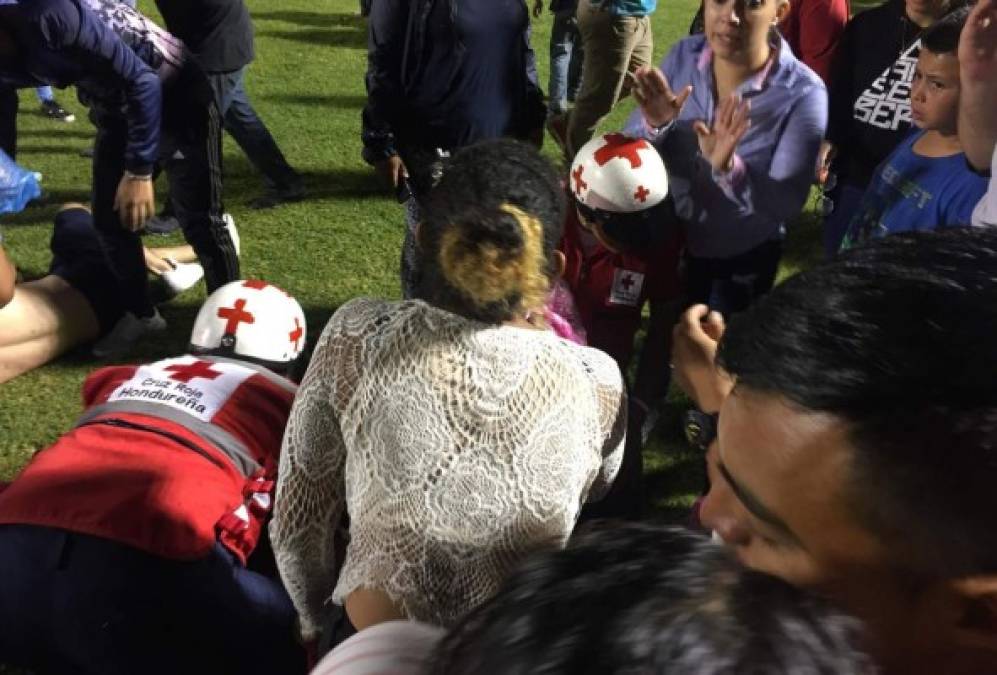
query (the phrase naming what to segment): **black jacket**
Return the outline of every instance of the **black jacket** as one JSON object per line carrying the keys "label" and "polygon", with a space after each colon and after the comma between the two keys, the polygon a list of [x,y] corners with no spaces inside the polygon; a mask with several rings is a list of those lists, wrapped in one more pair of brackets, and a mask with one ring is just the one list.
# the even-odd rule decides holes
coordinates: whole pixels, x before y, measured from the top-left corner
{"label": "black jacket", "polygon": [[183,40],[206,72],[232,72],[249,64],[254,59],[254,38],[252,21],[244,0],[156,0],[156,4],[170,32]]}
{"label": "black jacket", "polygon": [[[474,112],[453,104],[460,96],[460,71],[475,45],[462,43],[457,31],[457,13],[461,4],[472,0],[379,0],[373,4],[368,31],[367,103],[362,113],[363,157],[372,164],[408,146],[452,149],[488,137],[474,133]],[[515,59],[507,66],[518,72],[505,73],[503,80],[509,82],[513,114],[505,128],[498,135],[526,138],[532,131],[543,128],[546,111],[542,92],[538,84],[534,53],[531,48],[527,9],[521,0],[513,0],[522,6],[525,18],[519,49],[513,48]],[[438,57],[443,49],[449,57],[441,62]],[[465,126],[473,131],[461,134],[459,129]],[[497,2],[501,0],[476,0],[480,2]]]}
{"label": "black jacket", "polygon": [[910,130],[910,92],[914,69],[918,55],[921,29],[906,17],[904,0],[889,0],[883,4],[855,16],[847,25],[840,44],[832,73],[829,101],[830,108],[827,136],[839,151],[833,169],[841,180],[864,189],[878,165],[886,158]]}

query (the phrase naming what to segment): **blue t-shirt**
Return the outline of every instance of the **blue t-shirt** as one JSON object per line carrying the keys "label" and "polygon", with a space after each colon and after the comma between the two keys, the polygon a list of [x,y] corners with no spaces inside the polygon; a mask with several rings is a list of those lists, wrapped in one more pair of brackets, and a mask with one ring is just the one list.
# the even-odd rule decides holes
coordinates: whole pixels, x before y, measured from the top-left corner
{"label": "blue t-shirt", "polygon": [[852,220],[842,247],[848,248],[869,239],[901,232],[931,230],[939,228],[970,225],[973,210],[986,191],[987,180],[968,169],[964,153],[937,158],[921,156],[914,152],[913,145],[925,132],[919,130],[907,137],[877,169],[862,199],[861,205]]}
{"label": "blue t-shirt", "polygon": [[604,8],[614,15],[621,16],[643,16],[652,14],[656,8],[657,0],[590,0],[592,5]]}

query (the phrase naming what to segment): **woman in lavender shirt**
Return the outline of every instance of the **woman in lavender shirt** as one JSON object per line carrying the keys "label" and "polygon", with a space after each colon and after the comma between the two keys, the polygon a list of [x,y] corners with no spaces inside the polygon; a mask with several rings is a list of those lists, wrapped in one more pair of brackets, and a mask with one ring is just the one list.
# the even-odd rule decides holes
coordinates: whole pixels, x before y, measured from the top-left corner
{"label": "woman in lavender shirt", "polygon": [[705,33],[682,40],[674,46],[659,68],[646,68],[636,71],[634,94],[640,105],[628,124],[628,132],[651,140],[666,162],[677,213],[687,231],[686,284],[689,303],[705,303],[725,314],[743,310],[773,285],[781,254],[786,223],[801,213],[813,180],[817,155],[827,122],[827,94],[821,78],[795,58],[775,27],[789,13],[789,0],[705,0]]}

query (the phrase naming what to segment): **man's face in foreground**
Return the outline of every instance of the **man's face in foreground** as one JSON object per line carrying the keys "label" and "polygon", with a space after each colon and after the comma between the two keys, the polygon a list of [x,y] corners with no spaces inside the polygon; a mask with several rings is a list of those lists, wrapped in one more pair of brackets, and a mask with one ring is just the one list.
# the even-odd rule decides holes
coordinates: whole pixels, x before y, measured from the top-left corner
{"label": "man's face in foreground", "polygon": [[709,459],[711,489],[702,507],[703,524],[721,536],[747,566],[782,578],[794,584],[818,590],[867,622],[875,655],[898,672],[915,672],[901,663],[921,649],[935,650],[931,616],[921,626],[927,607],[917,582],[904,570],[903,555],[864,527],[850,501],[851,460],[855,451],[847,437],[845,423],[833,415],[804,410],[776,397],[743,388],[736,388],[723,405],[720,417],[719,442]]}

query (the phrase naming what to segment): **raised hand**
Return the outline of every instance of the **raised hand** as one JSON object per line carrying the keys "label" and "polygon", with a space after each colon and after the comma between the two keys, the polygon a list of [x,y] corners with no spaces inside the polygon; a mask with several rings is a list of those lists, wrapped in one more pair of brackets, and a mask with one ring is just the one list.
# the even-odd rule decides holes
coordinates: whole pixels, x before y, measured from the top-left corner
{"label": "raised hand", "polygon": [[672,90],[663,72],[655,67],[642,67],[635,71],[631,76],[633,80],[632,91],[634,97],[640,106],[644,118],[648,124],[654,127],[659,127],[674,121],[678,116],[692,91],[692,85],[687,86],[676,95]]}
{"label": "raised hand", "polygon": [[725,172],[731,169],[733,156],[737,146],[750,126],[750,103],[733,94],[722,102],[717,109],[712,130],[702,120],[695,122],[693,127],[698,137],[701,153],[716,171]]}
{"label": "raised hand", "polygon": [[962,78],[979,83],[989,83],[997,90],[997,0],[979,0],[969,15],[960,37],[958,55]]}

